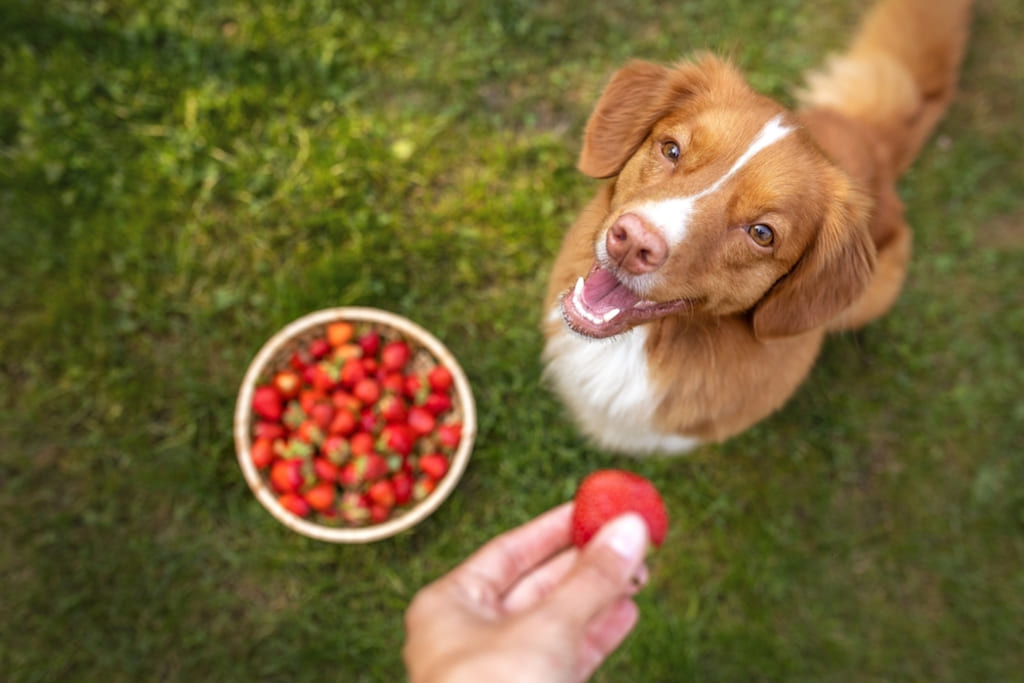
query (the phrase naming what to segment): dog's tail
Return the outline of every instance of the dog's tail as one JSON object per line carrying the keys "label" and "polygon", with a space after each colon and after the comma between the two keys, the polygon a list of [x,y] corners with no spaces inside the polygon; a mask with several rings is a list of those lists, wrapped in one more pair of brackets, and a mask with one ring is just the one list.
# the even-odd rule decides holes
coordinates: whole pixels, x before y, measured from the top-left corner
{"label": "dog's tail", "polygon": [[945,111],[955,91],[969,32],[971,0],[881,0],[865,17],[847,52],[831,58],[823,68],[808,75],[806,88],[796,95],[803,106],[834,109],[875,129],[890,155],[893,173],[900,174],[909,166]]}

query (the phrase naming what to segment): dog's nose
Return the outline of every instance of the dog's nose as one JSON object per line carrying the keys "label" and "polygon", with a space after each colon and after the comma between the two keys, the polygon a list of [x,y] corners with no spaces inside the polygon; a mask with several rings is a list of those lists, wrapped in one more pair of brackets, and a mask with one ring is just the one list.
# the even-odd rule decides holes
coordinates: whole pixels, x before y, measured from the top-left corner
{"label": "dog's nose", "polygon": [[609,257],[630,274],[641,275],[658,269],[668,258],[668,246],[665,240],[657,231],[650,229],[637,214],[627,213],[619,217],[608,230],[606,237],[606,246]]}

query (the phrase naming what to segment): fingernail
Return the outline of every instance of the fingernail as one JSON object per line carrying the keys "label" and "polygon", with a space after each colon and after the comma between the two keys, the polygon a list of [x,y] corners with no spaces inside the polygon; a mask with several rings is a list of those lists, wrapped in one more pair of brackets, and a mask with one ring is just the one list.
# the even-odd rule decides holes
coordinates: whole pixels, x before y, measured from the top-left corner
{"label": "fingernail", "polygon": [[640,516],[633,513],[629,513],[618,518],[609,523],[605,530],[605,541],[614,552],[625,559],[632,561],[642,560],[645,552],[648,540],[647,526]]}

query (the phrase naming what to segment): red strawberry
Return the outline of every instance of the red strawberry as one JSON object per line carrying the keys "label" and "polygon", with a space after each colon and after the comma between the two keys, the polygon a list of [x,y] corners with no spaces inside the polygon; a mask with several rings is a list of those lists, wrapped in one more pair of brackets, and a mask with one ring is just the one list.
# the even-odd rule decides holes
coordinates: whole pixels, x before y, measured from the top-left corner
{"label": "red strawberry", "polygon": [[308,376],[307,380],[313,387],[317,391],[326,394],[336,386],[340,379],[340,373],[337,368],[325,361],[307,369]]}
{"label": "red strawberry", "polygon": [[355,358],[345,361],[340,370],[340,383],[345,387],[350,389],[355,386],[358,382],[366,378],[366,371],[360,359]]}
{"label": "red strawberry", "polygon": [[381,523],[386,521],[389,519],[391,512],[391,507],[373,503],[370,503],[369,516],[371,521],[375,523]]}
{"label": "red strawberry", "polygon": [[349,452],[349,445],[346,439],[342,435],[334,434],[330,434],[323,442],[320,447],[320,451],[324,457],[336,465],[340,465],[348,458]]}
{"label": "red strawberry", "polygon": [[355,384],[351,393],[365,405],[371,405],[377,402],[381,395],[381,391],[379,382],[371,378],[364,378]]}
{"label": "red strawberry", "polygon": [[413,481],[411,475],[405,471],[398,471],[391,478],[392,486],[394,490],[395,502],[396,505],[403,505],[409,502],[412,497],[412,493]]}
{"label": "red strawberry", "polygon": [[411,352],[407,343],[403,341],[393,341],[384,345],[381,351],[381,365],[385,370],[394,371],[401,371],[405,366],[411,356]]}
{"label": "red strawberry", "polygon": [[405,377],[399,372],[385,372],[381,381],[382,391],[396,395],[400,395],[404,394],[405,388]]}
{"label": "red strawberry", "polygon": [[409,410],[408,420],[408,424],[415,434],[422,436],[429,434],[434,430],[436,423],[434,415],[426,409],[420,406],[415,406]]}
{"label": "red strawberry", "polygon": [[378,433],[383,425],[383,421],[371,407],[367,407],[361,412],[359,422],[360,428],[364,431],[373,434]]}
{"label": "red strawberry", "polygon": [[328,482],[322,482],[315,485],[305,492],[303,496],[309,506],[318,511],[324,511],[331,507],[334,501],[335,495],[335,484]]}
{"label": "red strawberry", "polygon": [[359,345],[363,350],[364,356],[374,356],[377,354],[380,347],[381,341],[380,335],[376,332],[370,331],[361,336],[357,341]]}
{"label": "red strawberry", "polygon": [[329,344],[333,347],[337,348],[349,342],[354,337],[354,327],[351,323],[343,321],[339,321],[328,324],[326,328],[326,337]]}
{"label": "red strawberry", "polygon": [[321,430],[327,431],[329,428],[334,416],[335,410],[333,406],[330,402],[322,400],[314,404],[309,412],[311,418]]}
{"label": "red strawberry", "polygon": [[394,506],[396,498],[394,487],[391,479],[380,479],[372,484],[367,491],[367,496],[373,504],[375,504],[390,508]]}
{"label": "red strawberry", "polygon": [[296,397],[301,389],[302,382],[302,378],[297,372],[290,370],[283,370],[276,373],[273,378],[272,383],[275,388],[283,399],[287,401]]}
{"label": "red strawberry", "polygon": [[338,409],[328,426],[327,431],[331,434],[346,436],[354,432],[358,424],[358,422],[353,412],[347,409]]}
{"label": "red strawberry", "polygon": [[310,342],[308,349],[314,359],[319,360],[329,354],[331,350],[331,346],[326,338],[316,338]]}
{"label": "red strawberry", "polygon": [[259,438],[252,443],[250,450],[250,454],[253,464],[259,469],[263,469],[269,467],[275,458],[272,440],[265,438]]}
{"label": "red strawberry", "polygon": [[349,439],[349,444],[352,454],[357,455],[364,455],[373,451],[375,445],[373,435],[367,432],[358,432]]}
{"label": "red strawberry", "polygon": [[254,428],[254,438],[258,439],[263,438],[273,441],[277,439],[281,439],[287,437],[287,431],[284,425],[279,422],[259,421]]}
{"label": "red strawberry", "polygon": [[297,491],[304,481],[304,478],[302,470],[303,460],[298,458],[280,459],[273,463],[270,473],[270,480],[273,487],[280,493],[288,493]]}
{"label": "red strawberry", "polygon": [[382,430],[379,442],[382,450],[392,452],[404,456],[412,452],[416,440],[416,436],[408,426],[399,424],[389,424]]}
{"label": "red strawberry", "polygon": [[334,463],[325,457],[318,457],[313,460],[313,470],[317,478],[324,482],[336,482],[339,474],[339,467]]}
{"label": "red strawberry", "polygon": [[462,423],[450,423],[439,426],[437,431],[439,440],[441,445],[449,449],[453,449],[457,448],[461,440],[462,428]]}
{"label": "red strawberry", "polygon": [[387,462],[383,457],[375,453],[354,456],[339,470],[338,482],[348,489],[358,487],[367,482],[371,482],[386,476],[388,472]]}
{"label": "red strawberry", "polygon": [[405,421],[407,417],[407,407],[403,399],[394,395],[385,395],[380,400],[377,406],[381,417],[388,423],[396,423]]}
{"label": "red strawberry", "polygon": [[298,350],[292,354],[289,360],[289,366],[294,372],[302,373],[312,361],[311,356],[303,350]]}
{"label": "red strawberry", "polygon": [[295,432],[295,437],[299,440],[307,444],[318,445],[323,441],[324,433],[313,420],[307,419],[301,423]]}
{"label": "red strawberry", "polygon": [[647,525],[652,543],[659,547],[665,539],[668,523],[667,512],[662,498],[652,483],[640,475],[625,470],[607,469],[593,472],[581,482],[575,496],[575,505],[572,517],[572,541],[578,547],[584,546],[605,523],[627,512],[636,512],[643,517]]}
{"label": "red strawberry", "polygon": [[445,475],[448,470],[449,465],[448,460],[443,454],[437,453],[431,453],[420,456],[417,462],[420,470],[429,477],[435,480],[439,480]]}
{"label": "red strawberry", "polygon": [[421,377],[417,375],[407,375],[404,380],[403,392],[408,399],[418,403],[422,401],[424,397],[429,390],[425,385]]}
{"label": "red strawberry", "polygon": [[436,365],[428,374],[428,382],[433,391],[443,393],[447,392],[451,389],[454,380],[450,370],[445,365]]}
{"label": "red strawberry", "polygon": [[330,394],[331,401],[335,408],[339,410],[347,410],[354,413],[359,411],[362,406],[360,402],[356,398],[346,391],[337,389]]}
{"label": "red strawberry", "polygon": [[281,495],[278,499],[279,504],[291,513],[300,517],[307,517],[311,511],[310,504],[301,496],[293,492],[289,492]]}
{"label": "red strawberry", "polygon": [[387,461],[380,455],[375,453],[370,453],[365,456],[364,477],[364,481],[373,481],[381,478],[385,476],[389,473],[389,469]]}
{"label": "red strawberry", "polygon": [[423,401],[423,407],[436,416],[441,414],[451,409],[452,405],[451,399],[447,394],[437,393],[432,393]]}
{"label": "red strawberry", "polygon": [[263,385],[256,388],[253,395],[252,408],[258,415],[266,420],[273,421],[277,421],[281,419],[283,412],[283,401],[281,396],[273,386],[269,385]]}
{"label": "red strawberry", "polygon": [[412,493],[412,499],[416,501],[421,501],[432,493],[436,487],[436,480],[431,478],[428,476],[421,476],[414,482]]}
{"label": "red strawberry", "polygon": [[363,524],[369,519],[370,515],[369,506],[364,496],[357,491],[347,491],[342,493],[339,505],[342,518],[348,523],[354,525]]}

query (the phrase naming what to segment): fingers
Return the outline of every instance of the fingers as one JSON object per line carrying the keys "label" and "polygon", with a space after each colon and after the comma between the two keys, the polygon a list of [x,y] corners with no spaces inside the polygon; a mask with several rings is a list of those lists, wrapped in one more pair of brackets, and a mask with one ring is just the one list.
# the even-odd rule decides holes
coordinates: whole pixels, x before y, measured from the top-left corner
{"label": "fingers", "polygon": [[566,503],[551,510],[523,525],[499,536],[489,542],[449,574],[449,579],[454,582],[470,601],[497,606],[503,594],[530,570],[570,544],[571,530],[570,523],[572,504]]}
{"label": "fingers", "polygon": [[528,573],[505,594],[503,604],[506,610],[512,613],[523,611],[537,604],[557,588],[572,569],[576,563],[579,551],[575,548],[567,548],[533,571]]}
{"label": "fingers", "polygon": [[628,513],[605,525],[581,552],[577,563],[562,585],[553,593],[549,604],[563,615],[582,626],[587,624],[607,607],[636,591],[636,579],[643,581],[646,577],[644,561],[649,541],[647,528],[642,518],[634,513]]}
{"label": "fingers", "polygon": [[638,606],[629,598],[622,598],[607,607],[597,615],[587,629],[577,665],[578,680],[587,680],[610,653],[618,647],[630,632],[637,622],[639,614]]}

